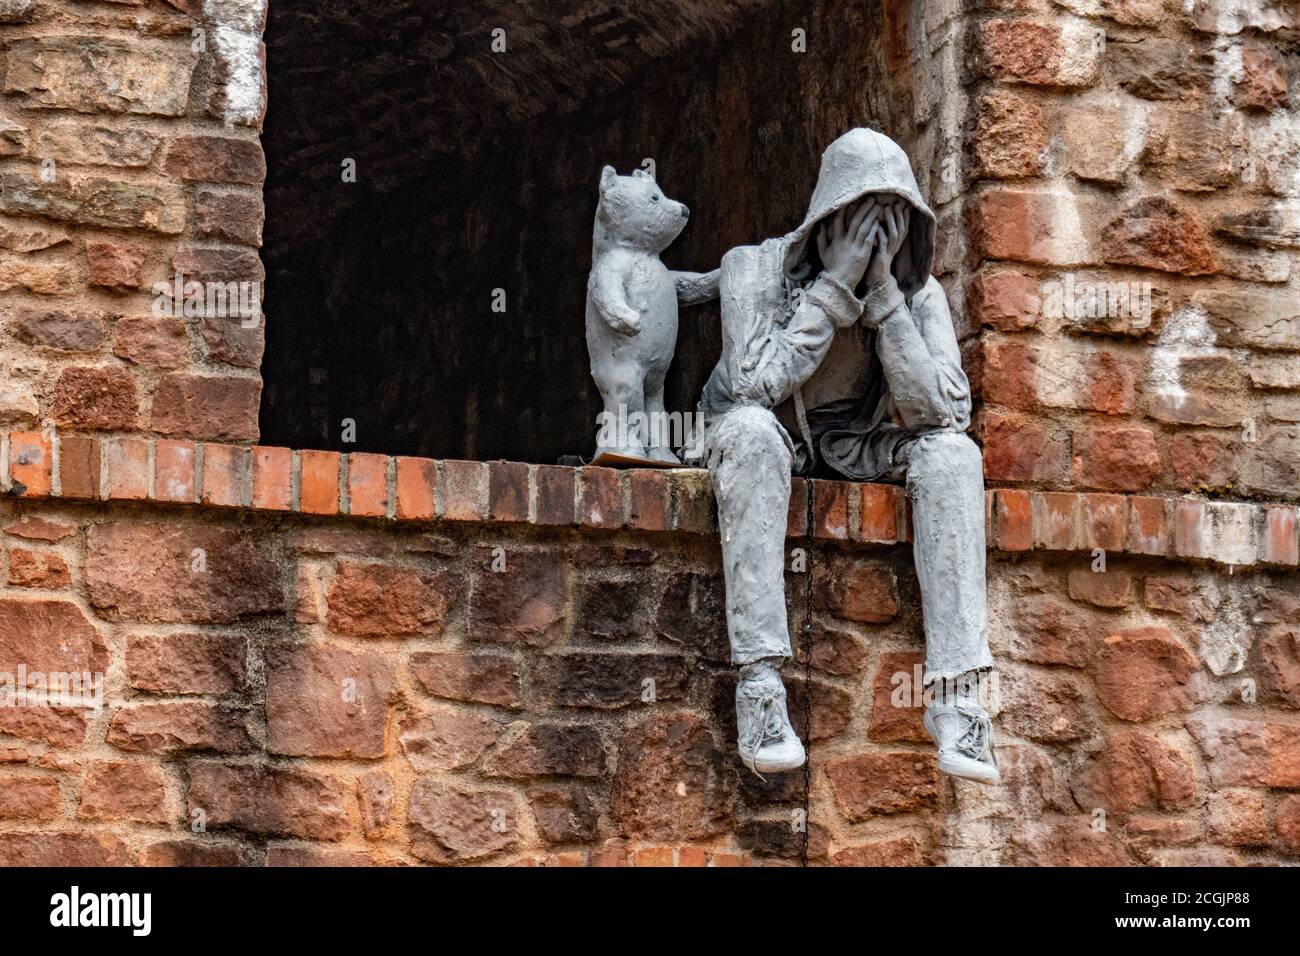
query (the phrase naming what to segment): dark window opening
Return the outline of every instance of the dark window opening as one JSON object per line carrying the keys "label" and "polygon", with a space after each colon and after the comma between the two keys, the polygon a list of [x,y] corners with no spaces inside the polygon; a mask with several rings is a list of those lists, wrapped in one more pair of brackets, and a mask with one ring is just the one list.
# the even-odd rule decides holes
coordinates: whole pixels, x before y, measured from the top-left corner
{"label": "dark window opening", "polygon": [[[583,316],[599,170],[608,162],[624,174],[653,157],[663,191],[691,207],[691,222],[663,258],[670,268],[710,270],[728,247],[782,234],[801,220],[825,145],[852,125],[874,125],[910,147],[912,105],[899,62],[889,62],[900,25],[887,22],[880,0],[746,3],[711,0],[647,0],[625,5],[396,0],[283,0],[270,4],[267,38],[270,105],[264,135],[269,171],[266,189],[267,336],[261,430],[263,444],[446,457],[554,462],[562,455],[592,453],[600,400],[588,370]],[[678,348],[668,384],[667,409],[690,412],[720,350],[717,305],[681,309]],[[507,53],[491,52],[492,30],[504,29]],[[355,443],[342,442],[344,419],[355,420]],[[343,182],[343,162],[355,160],[356,183]],[[506,312],[492,311],[495,289],[504,289]],[[796,30],[804,30],[806,52],[795,52]]]}

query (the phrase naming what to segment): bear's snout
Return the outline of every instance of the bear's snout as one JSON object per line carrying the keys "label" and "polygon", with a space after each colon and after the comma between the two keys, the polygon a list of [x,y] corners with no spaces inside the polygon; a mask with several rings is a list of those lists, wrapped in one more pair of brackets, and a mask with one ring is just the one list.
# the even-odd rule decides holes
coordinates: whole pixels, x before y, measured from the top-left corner
{"label": "bear's snout", "polygon": [[681,215],[683,219],[688,219],[690,215],[690,210],[686,205],[682,204],[681,207]]}

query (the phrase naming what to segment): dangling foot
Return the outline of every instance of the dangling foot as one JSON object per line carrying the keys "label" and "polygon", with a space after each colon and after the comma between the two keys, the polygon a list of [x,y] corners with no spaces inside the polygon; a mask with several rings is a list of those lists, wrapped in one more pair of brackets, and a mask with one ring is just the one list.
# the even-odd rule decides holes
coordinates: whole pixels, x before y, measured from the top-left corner
{"label": "dangling foot", "polygon": [[802,766],[806,758],[804,748],[789,721],[786,704],[786,692],[776,667],[766,660],[742,666],[736,692],[738,746],[741,758],[745,765],[761,777],[763,773],[792,770]]}
{"label": "dangling foot", "polygon": [[938,700],[927,707],[923,719],[924,726],[938,748],[940,770],[953,776],[988,784],[1000,782],[1000,776],[993,750],[991,719],[982,706],[971,696],[958,696]]}

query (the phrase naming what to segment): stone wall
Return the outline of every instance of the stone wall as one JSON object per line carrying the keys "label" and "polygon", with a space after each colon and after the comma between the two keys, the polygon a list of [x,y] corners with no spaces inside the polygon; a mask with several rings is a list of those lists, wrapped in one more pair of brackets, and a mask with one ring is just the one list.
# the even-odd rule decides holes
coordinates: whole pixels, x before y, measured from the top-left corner
{"label": "stone wall", "polygon": [[912,95],[895,116],[942,222],[939,264],[981,403],[976,429],[987,459],[992,646],[1001,664],[993,701],[1005,786],[987,790],[939,778],[910,693],[923,646],[905,503],[895,486],[797,482],[790,517],[789,605],[799,656],[789,672],[795,722],[810,737],[810,771],[762,782],[737,766],[712,500],[704,476],[421,459],[256,446],[262,331],[236,322],[156,315],[153,285],[175,277],[261,282],[261,7],[224,0],[124,3],[0,0],[0,484],[0,670],[103,672],[103,709],[0,708],[0,863],[138,863],[909,864],[1284,863],[1300,855],[1300,544],[1296,527],[1300,454],[1295,86],[1300,13],[1292,3],[1029,0],[889,4],[882,22],[883,61]]}

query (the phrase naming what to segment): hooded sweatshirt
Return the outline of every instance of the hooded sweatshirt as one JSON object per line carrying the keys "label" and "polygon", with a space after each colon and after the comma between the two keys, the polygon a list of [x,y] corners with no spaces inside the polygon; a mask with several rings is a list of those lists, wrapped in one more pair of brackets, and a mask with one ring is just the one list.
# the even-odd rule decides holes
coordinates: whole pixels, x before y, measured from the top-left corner
{"label": "hooded sweatshirt", "polygon": [[[722,259],[720,281],[723,353],[704,389],[698,408],[708,422],[740,404],[772,408],[788,432],[799,436],[793,443],[796,473],[810,473],[819,458],[845,477],[860,481],[901,476],[910,440],[929,430],[964,430],[969,426],[970,398],[945,294],[931,274],[936,220],[920,195],[906,155],[891,139],[871,129],[853,129],[836,140],[823,154],[819,178],[805,220],[787,236],[729,250]],[[853,291],[825,270],[808,284],[795,279],[816,223],[870,193],[896,196],[908,203],[908,232],[891,268],[897,284]],[[805,386],[812,402],[804,403]]]}

